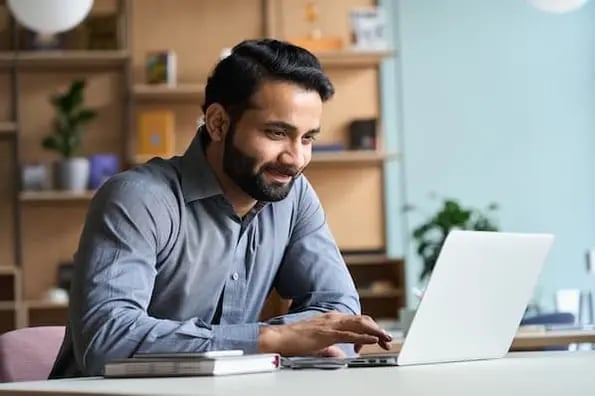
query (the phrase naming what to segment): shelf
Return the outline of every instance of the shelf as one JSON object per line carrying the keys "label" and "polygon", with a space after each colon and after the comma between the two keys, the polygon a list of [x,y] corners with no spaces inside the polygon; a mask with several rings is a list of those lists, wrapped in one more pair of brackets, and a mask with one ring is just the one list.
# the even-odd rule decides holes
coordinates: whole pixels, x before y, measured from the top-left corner
{"label": "shelf", "polygon": [[0,122],[0,138],[3,136],[12,136],[16,133],[17,127],[16,123],[4,121]]}
{"label": "shelf", "polygon": [[390,50],[371,50],[367,51],[349,50],[343,50],[341,51],[321,51],[315,53],[323,67],[350,67],[377,66],[385,59],[394,55],[394,51]]}
{"label": "shelf", "polygon": [[155,155],[144,155],[138,154],[140,155],[135,155],[132,159],[132,164],[142,164],[148,161],[153,158],[158,157],[163,158],[163,156]]}
{"label": "shelf", "polygon": [[25,191],[20,193],[19,197],[22,202],[57,201],[80,201],[89,200],[94,196],[94,191],[76,192],[53,190],[49,190],[45,191]]}
{"label": "shelf", "polygon": [[397,153],[384,153],[379,151],[369,150],[348,150],[344,151],[328,152],[321,151],[317,152],[313,152],[311,162],[314,163],[378,163],[384,161],[398,158]]}
{"label": "shelf", "polygon": [[27,310],[36,309],[68,309],[68,303],[63,303],[41,300],[30,300],[24,302],[24,306]]}
{"label": "shelf", "polygon": [[[313,152],[312,157],[311,164],[351,164],[355,163],[359,164],[368,163],[377,163],[398,158],[397,153],[385,153],[377,151],[367,150],[345,150],[347,151],[331,152]],[[159,157],[156,155],[135,155],[132,160],[132,163],[137,164],[142,164],[155,157]]]}
{"label": "shelf", "polygon": [[0,301],[0,311],[12,311],[17,309],[17,302],[13,301]]}
{"label": "shelf", "polygon": [[180,84],[172,86],[166,85],[136,84],[133,88],[133,93],[136,98],[140,100],[201,100],[204,96],[204,85],[200,84]]}
{"label": "shelf", "polygon": [[343,256],[345,263],[349,266],[372,266],[385,265],[397,263],[402,263],[401,259],[389,258],[382,254],[353,254],[351,255],[347,254]]}
{"label": "shelf", "polygon": [[0,275],[16,275],[18,269],[12,266],[0,266]]}
{"label": "shelf", "polygon": [[129,57],[128,51],[118,50],[95,50],[91,51],[65,50],[63,51],[42,51],[0,52],[0,65],[14,65],[20,67],[86,67],[99,68],[124,65]]}
{"label": "shelf", "polygon": [[382,290],[383,291],[366,290],[358,290],[358,293],[361,299],[384,298],[395,298],[404,296],[402,290],[394,288],[396,289]]}

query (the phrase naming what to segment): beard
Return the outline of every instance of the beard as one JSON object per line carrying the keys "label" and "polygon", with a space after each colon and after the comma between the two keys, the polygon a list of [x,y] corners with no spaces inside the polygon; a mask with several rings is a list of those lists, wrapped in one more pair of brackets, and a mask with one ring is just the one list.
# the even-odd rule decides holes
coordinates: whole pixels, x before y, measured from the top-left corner
{"label": "beard", "polygon": [[[234,125],[231,125],[225,138],[223,158],[223,170],[243,191],[257,201],[274,202],[282,200],[287,197],[296,179],[301,173],[301,169],[273,163],[265,163],[256,170],[257,159],[246,154],[233,143],[233,137],[235,133]],[[290,176],[291,180],[287,183],[267,181],[264,174],[267,171],[272,171],[284,175]]]}

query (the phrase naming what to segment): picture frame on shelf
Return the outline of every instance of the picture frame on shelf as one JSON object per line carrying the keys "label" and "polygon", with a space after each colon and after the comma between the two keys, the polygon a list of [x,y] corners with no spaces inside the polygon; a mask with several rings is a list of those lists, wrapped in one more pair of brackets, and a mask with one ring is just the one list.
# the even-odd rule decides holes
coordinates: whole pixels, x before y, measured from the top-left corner
{"label": "picture frame on shelf", "polygon": [[381,7],[373,6],[371,7],[359,7],[350,9],[350,16],[352,49],[356,50],[365,51],[384,50],[388,49],[389,45],[387,26],[384,11]]}

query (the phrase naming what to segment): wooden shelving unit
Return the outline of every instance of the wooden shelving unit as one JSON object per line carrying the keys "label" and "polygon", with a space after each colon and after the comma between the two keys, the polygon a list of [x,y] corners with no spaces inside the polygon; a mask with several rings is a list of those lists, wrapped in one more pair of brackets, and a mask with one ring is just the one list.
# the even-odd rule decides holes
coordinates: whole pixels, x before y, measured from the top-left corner
{"label": "wooden shelving unit", "polygon": [[60,303],[42,300],[29,300],[23,302],[23,306],[28,310],[35,309],[66,309],[69,305],[66,303]]}
{"label": "wooden shelving unit", "polygon": [[198,103],[204,99],[204,85],[198,84],[178,84],[173,86],[163,85],[135,84],[133,87],[133,94],[136,100],[159,100],[166,101],[191,100]]}
{"label": "wooden shelving unit", "polygon": [[380,163],[387,160],[397,159],[398,155],[395,153],[385,153],[380,151],[364,150],[345,150],[347,151],[329,152],[314,152],[312,156],[312,163],[338,163],[351,164],[374,163]]}
{"label": "wooden shelving unit", "polygon": [[12,135],[16,132],[17,128],[16,124],[13,122],[6,121],[2,121],[1,123],[0,121],[0,136],[3,135]]}
{"label": "wooden shelving unit", "polygon": [[0,333],[14,329],[19,326],[19,307],[20,285],[20,272],[17,268],[8,266],[0,266]]}
{"label": "wooden shelving unit", "polygon": [[370,290],[361,290],[363,289],[358,290],[361,299],[373,299],[394,298],[398,298],[403,297],[403,290],[394,288],[396,289],[391,289],[378,291]]}
{"label": "wooden shelving unit", "polygon": [[5,66],[14,65],[18,67],[31,68],[100,68],[124,66],[129,58],[129,52],[122,50],[93,50],[79,51],[75,50],[69,51],[65,50],[63,51],[28,51],[16,52],[16,51],[0,53],[0,63]]}
{"label": "wooden shelving unit", "polygon": [[[304,34],[305,25],[287,17],[295,14],[296,4],[290,0],[257,0],[237,2],[233,10],[225,10],[226,23],[234,27],[233,31],[223,31],[207,41],[178,40],[176,32],[190,31],[197,37],[205,37],[212,32],[212,18],[222,15],[218,1],[187,2],[180,8],[173,0],[166,10],[174,14],[164,20],[162,30],[156,31],[153,20],[157,7],[156,3],[137,0],[96,1],[94,7],[116,11],[121,16],[118,50],[13,51],[3,48],[0,52],[0,70],[12,88],[0,93],[0,103],[11,103],[15,108],[11,115],[2,116],[16,122],[0,121],[0,140],[12,139],[16,154],[13,169],[26,162],[49,161],[50,157],[34,146],[47,131],[42,128],[50,124],[52,118],[47,101],[51,91],[64,86],[76,76],[88,78],[87,98],[91,107],[99,108],[99,126],[86,136],[89,152],[123,152],[122,162],[145,163],[151,156],[135,156],[135,121],[139,110],[170,107],[176,116],[176,152],[181,153],[192,135],[204,96],[205,81],[222,48],[244,37],[266,36],[284,39],[289,33],[275,30],[280,26],[274,15],[285,13],[284,23],[292,34]],[[86,207],[95,192],[72,193],[63,191],[15,191],[3,204],[14,209],[16,230],[11,238],[20,254],[15,255],[16,270],[0,268],[0,289],[10,285],[10,298],[2,299],[0,290],[0,332],[22,325],[65,324],[68,306],[39,300],[53,281],[58,264],[72,257]],[[315,152],[312,158],[313,172],[308,176],[326,208],[336,204],[342,209],[329,214],[329,224],[338,237],[339,247],[347,246],[346,251],[378,251],[385,247],[383,209],[383,167],[387,161],[398,160],[399,153],[376,151],[348,151],[339,152]],[[335,84],[336,94],[324,115],[325,140],[346,143],[348,123],[356,118],[380,118],[378,68],[385,59],[397,55],[393,50],[357,51],[348,50],[317,52],[319,60]],[[405,301],[403,261],[370,254],[344,256],[360,293],[363,311],[376,317],[394,317]],[[183,82],[173,86],[144,84],[143,70],[147,51],[173,48],[178,56],[178,78]],[[367,0],[354,0],[347,4],[341,0],[329,0],[320,6],[347,15],[346,11],[350,6],[374,4]],[[349,34],[343,19],[330,20],[325,29],[328,34],[341,36],[349,43]],[[271,313],[278,314],[287,308],[287,304],[275,301]],[[335,185],[335,181],[358,180],[354,186]],[[193,14],[191,26],[186,18],[175,18],[176,13]],[[20,89],[27,94],[26,108],[19,94]],[[376,281],[385,281],[385,288],[373,288]],[[47,219],[60,223],[58,227],[46,224]],[[18,185],[18,175],[15,171],[14,186]],[[275,12],[262,11],[277,8]],[[361,209],[363,199],[367,206]]]}
{"label": "wooden shelving unit", "polygon": [[23,302],[23,308],[26,326],[42,326],[63,325],[66,323],[68,314],[68,303],[58,303],[39,300],[31,300]]}
{"label": "wooden shelving unit", "polygon": [[320,61],[323,67],[328,68],[338,68],[336,67],[347,68],[376,67],[384,60],[394,55],[394,51],[390,50],[361,51],[355,50],[343,50],[341,51],[331,51],[317,52],[316,55]]}
{"label": "wooden shelving unit", "polygon": [[400,259],[391,259],[382,254],[345,254],[344,259],[354,279],[360,298],[360,302],[362,306],[362,311],[376,318],[396,318],[399,308],[405,304],[405,293],[404,288],[405,282],[404,261]]}
{"label": "wooden shelving unit", "polygon": [[95,192],[93,191],[78,192],[74,192],[55,190],[46,190],[44,191],[24,191],[19,194],[19,199],[23,202],[37,202],[60,201],[86,201],[90,200],[93,196]]}
{"label": "wooden shelving unit", "polygon": [[[386,153],[374,151],[356,151],[346,150],[348,151],[332,152],[313,152],[311,163],[314,164],[322,164],[355,165],[379,163],[389,160],[397,159],[398,155],[395,153]],[[144,163],[154,157],[153,155],[136,155],[132,162],[135,164],[139,164]]]}

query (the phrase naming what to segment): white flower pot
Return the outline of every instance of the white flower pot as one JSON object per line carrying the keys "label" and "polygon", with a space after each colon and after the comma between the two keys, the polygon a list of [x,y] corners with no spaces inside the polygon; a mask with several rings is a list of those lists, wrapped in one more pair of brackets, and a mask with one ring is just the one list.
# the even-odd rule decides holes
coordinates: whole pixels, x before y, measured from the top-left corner
{"label": "white flower pot", "polygon": [[78,158],[72,158],[64,159],[56,163],[56,182],[58,189],[65,190],[76,192],[82,192],[88,189],[90,170],[89,159],[80,157]]}

